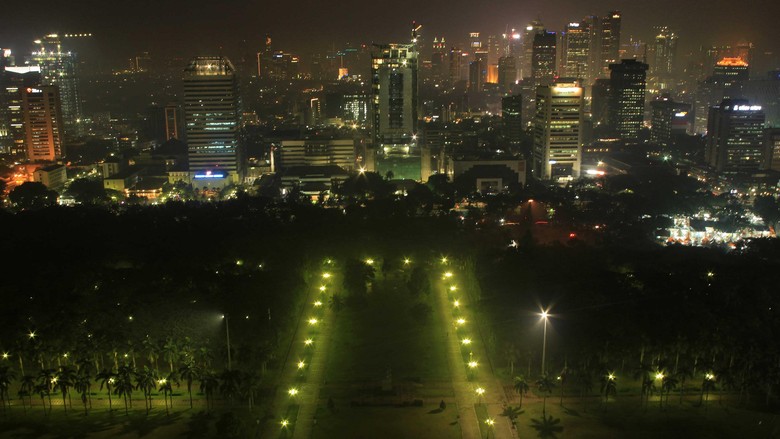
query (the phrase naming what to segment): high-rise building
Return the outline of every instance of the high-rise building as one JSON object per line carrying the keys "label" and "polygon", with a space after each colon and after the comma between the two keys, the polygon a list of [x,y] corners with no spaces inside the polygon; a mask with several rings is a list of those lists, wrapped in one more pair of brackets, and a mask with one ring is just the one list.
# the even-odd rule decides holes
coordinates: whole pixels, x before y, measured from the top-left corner
{"label": "high-rise building", "polygon": [[175,139],[182,140],[179,113],[179,107],[175,104],[169,104],[164,107],[165,127],[165,141]]}
{"label": "high-rise building", "polygon": [[744,98],[757,105],[761,105],[766,116],[766,122],[768,127],[775,128],[780,128],[780,72],[774,75],[768,75],[766,79],[752,79],[741,83],[741,94]]}
{"label": "high-rise building", "polygon": [[765,148],[764,153],[765,154],[762,169],[766,169],[774,171],[780,171],[780,129],[776,128],[765,130],[764,143]]}
{"label": "high-rise building", "polygon": [[676,138],[687,133],[690,129],[692,112],[691,114],[691,104],[676,102],[668,98],[661,98],[651,102],[652,114],[652,124],[650,136],[650,140],[660,146],[666,148],[674,146]]}
{"label": "high-rise building", "polygon": [[587,78],[590,78],[590,82],[583,84],[587,86],[591,85],[594,81],[602,76],[602,57],[601,53],[602,47],[602,20],[596,16],[587,16],[583,19],[583,23],[587,26],[589,35],[588,64],[588,69]]}
{"label": "high-rise building", "polygon": [[226,57],[194,57],[184,71],[184,109],[187,139],[189,150],[189,163],[190,173],[194,173],[196,178],[202,175],[222,175],[238,182],[243,173],[243,157],[239,148],[238,137],[240,114],[240,98],[238,92],[238,84],[234,67]]}
{"label": "high-rise building", "polygon": [[540,33],[537,33],[534,37],[532,57],[532,75],[535,85],[546,85],[552,83],[556,75],[556,57],[557,37],[556,33],[544,31]]}
{"label": "high-rise building", "polygon": [[487,84],[488,74],[488,53],[484,51],[475,52],[474,60],[469,63],[469,77],[468,88],[470,92],[479,92],[483,91],[484,84]]}
{"label": "high-rise building", "polygon": [[533,54],[534,40],[536,35],[544,32],[545,28],[541,20],[536,19],[526,26],[521,40],[522,48],[522,57],[520,67],[520,79],[532,77],[533,63]]}
{"label": "high-rise building", "polygon": [[602,18],[601,23],[601,62],[602,74],[605,76],[609,75],[609,68],[610,64],[619,62],[619,55],[621,36],[621,15],[620,11],[611,11],[608,15]]}
{"label": "high-rise building", "polygon": [[521,95],[507,96],[501,99],[502,108],[502,123],[504,131],[504,136],[510,145],[516,147],[521,144],[523,128],[522,119],[522,113],[523,101]]}
{"label": "high-rise building", "polygon": [[608,112],[610,128],[620,137],[626,140],[636,140],[644,120],[645,97],[646,93],[646,73],[649,65],[635,60],[623,60],[618,64],[610,64],[610,99]]}
{"label": "high-rise building", "polygon": [[583,103],[583,90],[578,82],[560,80],[554,84],[537,87],[536,111],[533,123],[534,138],[533,167],[533,175],[537,178],[547,180],[554,180],[560,184],[579,177],[580,172],[582,145],[582,128],[584,108]]}
{"label": "high-rise building", "polygon": [[705,134],[708,126],[709,109],[726,99],[743,98],[742,85],[749,80],[749,65],[742,58],[734,57],[724,57],[717,61],[712,68],[712,75],[705,80],[698,83],[694,96],[694,131],[699,134]]}
{"label": "high-rise building", "polygon": [[347,170],[352,170],[356,168],[356,154],[355,143],[353,139],[306,139],[302,140],[283,140],[281,143],[281,168],[288,168],[294,166],[322,166],[335,165]]}
{"label": "high-rise building", "polygon": [[610,86],[610,79],[601,78],[595,80],[591,89],[591,117],[594,127],[603,126],[608,126],[609,122]]}
{"label": "high-rise building", "polygon": [[584,84],[591,84],[589,65],[591,38],[589,26],[586,22],[573,22],[566,25],[561,40],[562,44],[561,52],[562,58],[560,63],[562,68],[561,75],[567,77],[581,79]]}
{"label": "high-rise building", "polygon": [[505,56],[498,59],[498,82],[500,89],[503,93],[507,93],[511,92],[513,87],[516,83],[517,73],[516,63],[517,59],[512,56]]}
{"label": "high-rise building", "polygon": [[[419,180],[421,164],[417,142],[418,118],[418,53],[416,43],[410,44],[393,44],[375,45],[372,54],[372,112],[374,144],[377,148],[377,171],[383,173],[391,171],[396,178],[407,178]],[[412,41],[416,40],[414,31]]]}
{"label": "high-rise building", "polygon": [[726,99],[721,104],[711,108],[709,114],[707,142],[705,153],[705,159],[709,166],[720,172],[752,172],[761,168],[765,150],[764,127],[765,117],[761,107],[757,105],[752,105],[746,100]]}
{"label": "high-rise building", "polygon": [[0,151],[19,157],[26,155],[25,134],[21,105],[22,97],[22,91],[28,88],[41,88],[40,70],[38,66],[6,66],[0,68]]}
{"label": "high-rise building", "polygon": [[69,135],[81,135],[82,104],[79,93],[78,84],[77,55],[72,52],[63,50],[59,36],[55,34],[50,34],[34,42],[39,48],[32,53],[32,64],[39,66],[41,72],[43,85],[54,85],[58,87],[62,105],[62,117],[64,124],[65,133]]}
{"label": "high-rise building", "polygon": [[452,47],[449,53],[449,80],[452,85],[462,80],[461,69],[462,71],[462,62],[463,54],[462,50]]}
{"label": "high-rise building", "polygon": [[655,28],[657,33],[654,40],[652,58],[649,63],[650,66],[651,86],[654,90],[665,90],[674,88],[676,55],[678,39],[677,35],[666,26],[660,26]]}
{"label": "high-rise building", "polygon": [[31,161],[55,161],[63,156],[62,144],[62,132],[63,122],[61,112],[59,92],[58,87],[50,85],[37,88],[26,88],[21,91],[21,107],[25,134],[26,158]]}

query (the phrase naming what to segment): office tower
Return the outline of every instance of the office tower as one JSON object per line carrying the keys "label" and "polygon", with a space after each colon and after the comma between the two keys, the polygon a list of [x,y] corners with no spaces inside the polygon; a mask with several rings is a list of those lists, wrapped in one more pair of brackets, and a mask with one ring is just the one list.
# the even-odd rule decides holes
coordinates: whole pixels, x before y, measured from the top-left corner
{"label": "office tower", "polygon": [[556,33],[544,31],[534,35],[532,63],[532,75],[535,86],[551,84],[556,75],[556,55],[557,37]]}
{"label": "office tower", "polygon": [[[705,80],[698,83],[694,95],[694,132],[698,134],[706,134],[708,125],[709,109],[726,99],[743,98],[742,86],[749,80],[749,64],[739,57],[722,57],[711,67],[712,75]],[[712,48],[712,50],[718,49],[717,53],[731,53],[731,47]]]}
{"label": "office tower", "polygon": [[720,172],[750,172],[760,169],[764,155],[764,127],[765,117],[761,107],[757,105],[751,105],[748,100],[732,99],[726,99],[721,104],[711,108],[709,114],[707,143],[705,153],[705,159],[709,166]]}
{"label": "office tower", "polygon": [[516,80],[522,79],[520,74],[523,58],[523,42],[521,33],[515,29],[512,29],[510,33],[506,35],[507,43],[507,51],[505,56],[511,57],[515,60]]}
{"label": "office tower", "polygon": [[589,36],[588,61],[588,67],[587,78],[590,78],[590,82],[582,85],[591,85],[597,79],[602,76],[602,57],[601,53],[602,47],[602,20],[596,16],[586,16],[582,22],[587,27]]}
{"label": "office tower", "polygon": [[416,136],[418,120],[418,55],[416,43],[410,44],[393,44],[375,45],[372,54],[372,105],[373,135],[374,143],[377,148],[377,171],[384,174],[391,171],[396,178],[420,179],[420,159]]}
{"label": "office tower", "polygon": [[439,40],[438,38],[434,38],[433,49],[431,56],[431,78],[435,84],[440,85],[444,84],[448,78],[446,44],[445,40],[443,37]]}
{"label": "office tower", "polygon": [[525,29],[521,40],[522,48],[522,57],[520,67],[520,79],[532,77],[533,63],[533,55],[534,39],[536,35],[545,32],[545,27],[539,19],[535,19]]}
{"label": "office tower", "polygon": [[[187,141],[189,149],[189,163],[190,173],[194,173],[196,178],[203,175],[222,175],[238,182],[243,172],[242,157],[239,149],[238,138],[238,125],[240,114],[240,100],[238,92],[238,85],[234,67],[226,57],[194,57],[185,69],[183,77],[184,87],[184,107]],[[223,171],[215,173],[211,171]]]}
{"label": "office tower", "polygon": [[516,82],[517,73],[516,62],[516,58],[511,56],[505,56],[498,59],[498,82],[500,89],[503,93],[508,93],[512,91],[512,89]]}
{"label": "office tower", "polygon": [[589,67],[590,49],[590,30],[586,22],[573,22],[566,25],[562,38],[562,47],[561,52],[562,56],[561,65],[562,68],[561,75],[567,77],[581,79],[584,84],[590,84],[591,80]]}
{"label": "office tower", "polygon": [[82,115],[82,107],[78,87],[77,55],[73,52],[63,51],[59,36],[55,34],[50,34],[34,42],[38,47],[37,51],[32,52],[31,63],[39,66],[41,72],[43,85],[54,85],[58,86],[62,107],[62,117],[66,134],[79,136],[81,132],[80,126]]}
{"label": "office tower", "polygon": [[493,35],[488,36],[486,51],[487,51],[487,72],[486,83],[498,83],[498,65],[500,57],[504,56],[506,50],[502,50],[501,38],[500,37]]}
{"label": "office tower", "polygon": [[764,151],[765,156],[764,157],[762,169],[766,169],[774,171],[780,171],[780,129],[776,128],[765,130],[764,143],[765,150]]}
{"label": "office tower", "polygon": [[454,84],[462,80],[461,72],[462,68],[462,61],[463,55],[462,50],[452,47],[449,53],[449,78],[450,84]]}
{"label": "office tower", "polygon": [[474,52],[479,51],[483,49],[483,45],[480,36],[480,32],[471,32],[469,35],[469,51]]}
{"label": "office tower", "polygon": [[651,129],[650,140],[660,146],[666,148],[672,147],[675,143],[676,138],[685,134],[689,131],[691,123],[691,104],[676,102],[671,99],[665,97],[651,102],[652,114],[652,125]]}
{"label": "office tower", "polygon": [[582,127],[584,109],[583,104],[583,90],[578,82],[562,82],[537,87],[536,109],[533,125],[534,136],[533,169],[534,176],[540,179],[556,181],[560,184],[579,177],[580,173],[582,142]]}
{"label": "office tower", "polygon": [[649,63],[650,67],[650,74],[652,81],[651,87],[655,90],[665,90],[674,88],[676,55],[678,40],[677,35],[666,26],[660,26],[655,28],[656,34],[653,44],[652,56]]}
{"label": "office tower", "polygon": [[182,139],[179,112],[179,107],[175,104],[169,104],[164,107],[165,127],[165,140]]}
{"label": "office tower", "polygon": [[34,161],[53,161],[62,157],[62,133],[63,121],[61,113],[59,90],[57,86],[48,85],[37,88],[26,88],[21,90],[21,108],[25,133],[26,155],[27,160]]}
{"label": "office tower", "polygon": [[591,117],[594,127],[601,126],[608,126],[609,122],[609,111],[610,89],[610,80],[605,78],[601,78],[594,81],[591,91]]}
{"label": "office tower", "polygon": [[511,146],[517,147],[521,144],[523,128],[522,119],[522,113],[523,101],[521,95],[507,96],[501,99],[502,108],[502,123],[504,131],[504,137]]}
{"label": "office tower", "polygon": [[646,73],[648,69],[647,64],[634,60],[623,60],[618,64],[610,64],[610,85],[609,122],[610,128],[621,138],[627,140],[636,140],[644,120],[645,97],[646,93]]}
{"label": "office tower", "polygon": [[343,95],[343,108],[341,116],[345,121],[350,122],[358,126],[363,126],[369,121],[369,111],[368,109],[371,98],[368,94],[360,93],[351,93]]}
{"label": "office tower", "polygon": [[765,114],[767,126],[773,128],[780,128],[780,72],[774,75],[769,75],[764,79],[752,79],[741,83],[741,96],[748,100],[755,105],[761,105]]}
{"label": "office tower", "polygon": [[603,76],[609,75],[609,68],[610,64],[619,62],[619,55],[621,36],[621,13],[618,11],[611,11],[608,15],[602,18],[601,23],[601,63]]}
{"label": "office tower", "polygon": [[0,68],[0,151],[20,158],[26,154],[25,137],[22,109],[22,91],[28,88],[41,88],[40,70],[38,66],[7,66]]}
{"label": "office tower", "polygon": [[470,92],[481,92],[485,83],[487,83],[488,75],[488,52],[480,51],[475,54],[474,60],[469,63],[469,80],[468,87]]}
{"label": "office tower", "polygon": [[[727,99],[737,97],[736,94],[740,94],[737,87],[739,82],[748,80],[750,76],[749,71],[749,64],[741,58],[737,57],[727,57],[720,60],[714,65],[712,77],[713,81],[722,85],[727,94],[724,98]],[[730,95],[735,94],[735,97]]]}
{"label": "office tower", "polygon": [[356,158],[355,141],[352,139],[306,139],[302,140],[282,140],[280,149],[281,167],[284,169],[294,166],[322,166],[335,165],[347,170],[354,170],[356,167]]}

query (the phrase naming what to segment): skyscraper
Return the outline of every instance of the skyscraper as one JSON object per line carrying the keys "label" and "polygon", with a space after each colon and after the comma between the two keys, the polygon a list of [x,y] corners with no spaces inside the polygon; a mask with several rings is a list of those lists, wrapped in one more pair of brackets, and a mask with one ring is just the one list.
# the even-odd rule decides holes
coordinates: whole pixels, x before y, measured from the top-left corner
{"label": "skyscraper", "polygon": [[656,90],[666,90],[674,87],[675,64],[678,36],[666,26],[660,26],[655,28],[657,33],[654,40],[652,58],[650,61],[650,73],[652,80],[651,87]]}
{"label": "skyscraper", "polygon": [[551,84],[554,79],[556,74],[556,57],[557,35],[553,32],[542,31],[534,36],[532,58],[532,75],[535,86]]}
{"label": "skyscraper", "polygon": [[666,148],[672,147],[677,137],[686,134],[690,128],[692,116],[691,109],[691,105],[674,101],[668,98],[664,98],[651,101],[652,113],[652,123],[650,136],[650,140],[660,146]]}
{"label": "skyscraper", "polygon": [[77,55],[69,51],[63,51],[59,36],[55,34],[50,34],[33,42],[38,46],[38,50],[32,53],[32,63],[40,67],[42,78],[42,85],[54,85],[58,86],[62,107],[62,115],[65,131],[68,135],[81,135],[80,123],[82,116],[82,107],[78,87]]}
{"label": "skyscraper", "polygon": [[238,85],[234,67],[226,57],[194,57],[184,71],[184,108],[187,139],[189,150],[189,167],[195,178],[205,178],[204,175],[222,175],[238,182],[243,173],[242,156],[239,149],[238,138],[238,130],[240,114],[240,100],[238,92]]}
{"label": "skyscraper", "polygon": [[720,172],[751,172],[760,169],[764,158],[764,127],[765,117],[761,107],[757,105],[751,105],[747,100],[732,100],[726,99],[721,104],[711,108],[709,114],[707,144],[705,152],[705,159],[709,166]]}
{"label": "skyscraper", "polygon": [[500,89],[503,93],[510,93],[516,81],[517,73],[516,62],[516,58],[511,56],[505,56],[498,59],[498,82]]}
{"label": "skyscraper", "polygon": [[510,145],[517,147],[521,142],[523,128],[522,121],[522,113],[523,101],[520,95],[502,97],[501,101],[502,107],[502,123],[504,131],[504,136]]}
{"label": "skyscraper", "polygon": [[621,36],[621,15],[620,11],[611,11],[608,15],[602,18],[601,23],[601,63],[603,76],[609,75],[609,68],[610,64],[619,62],[619,55]]}
{"label": "skyscraper", "polygon": [[533,54],[534,40],[536,35],[545,31],[545,28],[542,22],[538,19],[531,22],[524,30],[521,41],[522,47],[522,57],[520,65],[520,79],[532,77]]}
{"label": "skyscraper", "polygon": [[533,173],[536,178],[548,180],[552,179],[560,184],[579,177],[580,171],[582,146],[583,98],[583,90],[578,82],[561,80],[550,85],[545,85],[537,87],[536,111],[533,123],[534,140],[533,163]]}
{"label": "skyscraper", "polygon": [[645,97],[646,93],[646,73],[648,69],[648,64],[633,60],[623,60],[618,64],[610,64],[610,96],[608,113],[610,128],[620,137],[626,140],[636,140],[644,120]]}
{"label": "skyscraper", "polygon": [[[414,42],[410,44],[393,44],[375,45],[372,54],[372,104],[373,136],[378,155],[377,171],[383,173],[390,171],[398,178],[420,179],[420,168],[421,164],[417,142],[418,116],[418,55],[417,46]],[[416,40],[414,31],[412,41]]]}
{"label": "skyscraper", "polygon": [[562,38],[562,48],[561,52],[562,56],[561,64],[562,68],[561,75],[566,77],[582,79],[584,84],[590,84],[591,80],[589,67],[590,47],[590,30],[586,22],[573,22],[566,25]]}
{"label": "skyscraper", "polygon": [[62,128],[63,124],[61,112],[59,92],[58,87],[50,85],[37,88],[26,88],[21,91],[21,107],[25,134],[26,158],[31,161],[53,161],[62,157]]}
{"label": "skyscraper", "polygon": [[0,151],[19,157],[26,155],[24,123],[21,104],[23,91],[28,88],[41,88],[40,70],[38,66],[6,66],[0,68]]}

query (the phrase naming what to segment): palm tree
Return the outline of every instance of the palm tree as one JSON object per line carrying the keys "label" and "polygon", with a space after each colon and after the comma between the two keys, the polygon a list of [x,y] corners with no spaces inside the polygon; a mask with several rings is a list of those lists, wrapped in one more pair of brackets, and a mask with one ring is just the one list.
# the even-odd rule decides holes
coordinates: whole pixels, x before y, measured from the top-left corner
{"label": "palm tree", "polygon": [[520,406],[516,407],[506,406],[503,411],[501,415],[507,417],[510,421],[514,427],[516,423],[516,419],[525,412],[519,407]]}
{"label": "palm tree", "polygon": [[191,410],[193,408],[192,389],[192,385],[194,380],[198,378],[200,370],[195,364],[193,359],[189,359],[179,370],[179,375],[186,383],[189,396],[190,406]]}
{"label": "palm tree", "polygon": [[128,404],[132,405],[132,392],[133,388],[132,377],[134,373],[131,366],[127,365],[122,365],[119,369],[116,375],[115,388],[114,392],[119,396],[123,398],[126,413],[126,417],[129,413]]}
{"label": "palm tree", "polygon": [[154,366],[154,370],[158,371],[157,363],[158,353],[158,348],[155,342],[151,341],[153,340],[147,336],[142,342],[142,347],[146,354],[149,363],[149,367]]}
{"label": "palm tree", "polygon": [[[175,381],[175,377],[172,372],[167,378],[163,378],[157,381],[158,387],[158,391],[162,391],[164,394],[164,398],[166,411],[166,415],[169,416],[168,395],[172,393],[172,386]],[[172,399],[171,404],[172,406]]]}
{"label": "palm tree", "polygon": [[663,410],[663,396],[665,391],[667,397],[667,406],[668,404],[668,399],[670,392],[676,388],[678,384],[677,378],[673,375],[664,375],[662,379],[661,386],[661,392],[659,400],[659,407]]}
{"label": "palm tree", "polygon": [[604,401],[604,406],[605,410],[607,409],[608,401],[610,394],[616,397],[616,379],[614,375],[611,374],[602,376],[601,393],[603,393],[605,398]]}
{"label": "palm tree", "polygon": [[135,374],[136,384],[136,389],[142,391],[144,395],[145,405],[147,416],[149,413],[152,405],[151,394],[152,391],[155,387],[155,373],[148,366],[144,366],[143,370]]}
{"label": "palm tree", "polygon": [[529,386],[524,376],[520,375],[514,378],[514,389],[520,396],[520,403],[519,407],[522,408],[523,398],[529,390]]}
{"label": "palm tree", "polygon": [[692,370],[687,362],[685,363],[680,363],[677,368],[675,376],[679,383],[679,404],[682,405],[684,392],[685,392],[685,386],[686,380],[692,378],[693,376]]}
{"label": "palm tree", "polygon": [[60,366],[56,380],[56,386],[62,394],[63,402],[63,406],[67,414],[67,403],[66,396],[69,401],[69,390],[74,384],[76,380],[76,374],[75,370],[70,366]]}
{"label": "palm tree", "polygon": [[112,386],[115,384],[116,378],[115,374],[111,371],[104,368],[100,373],[97,374],[96,379],[100,381],[100,388],[101,390],[105,387],[107,391],[109,402],[109,411],[112,412]]}
{"label": "palm tree", "polygon": [[566,382],[569,372],[568,368],[565,365],[562,371],[561,371],[559,377],[558,375],[558,380],[560,383],[560,404],[558,404],[562,407],[563,406],[564,386]]}
{"label": "palm tree", "polygon": [[82,402],[84,406],[85,414],[86,416],[88,413],[88,394],[90,393],[91,383],[90,376],[85,373],[79,373],[74,384],[74,389],[80,394]]}
{"label": "palm tree", "polygon": [[163,356],[168,363],[169,363],[170,371],[172,374],[174,370],[173,363],[178,359],[179,351],[177,345],[173,339],[169,338],[163,346],[162,350]]}
{"label": "palm tree", "polygon": [[251,372],[247,372],[242,375],[241,380],[241,393],[247,398],[248,406],[249,410],[251,411],[254,405],[255,396],[259,388],[260,383],[260,379],[255,373]]}
{"label": "palm tree", "polygon": [[551,394],[553,389],[555,386],[554,382],[545,374],[539,379],[535,383],[539,392],[541,392],[543,396],[543,415],[546,414],[546,400],[547,396]]}
{"label": "palm tree", "polygon": [[46,401],[45,397],[50,394],[50,391],[45,384],[39,382],[34,385],[33,390],[36,393],[40,396],[42,403],[41,405],[43,409],[46,416],[48,415],[46,408]]}
{"label": "palm tree", "polygon": [[[714,375],[707,373],[702,381],[700,401],[699,405],[705,404],[708,402],[709,392],[716,390]],[[707,407],[705,406],[705,412]]]}
{"label": "palm tree", "polygon": [[20,384],[19,395],[24,405],[24,397],[27,396],[29,400],[30,407],[32,408],[32,395],[35,391],[35,377],[31,375],[23,375],[20,380]]}
{"label": "palm tree", "polygon": [[239,371],[226,369],[220,376],[220,381],[219,390],[221,394],[229,399],[231,406],[233,405],[233,397],[239,392],[241,385],[241,372]]}
{"label": "palm tree", "polygon": [[48,400],[49,406],[50,412],[52,407],[51,398],[51,393],[53,389],[53,386],[56,380],[55,377],[55,369],[42,369],[38,377],[39,381],[39,385],[42,386]]}
{"label": "palm tree", "polygon": [[[640,403],[647,405],[649,402],[649,397],[654,389],[654,383],[652,374],[656,371],[647,363],[641,363],[634,373],[634,379],[641,380],[641,394]],[[642,351],[644,356],[644,346]]]}
{"label": "palm tree", "polygon": [[15,372],[7,366],[0,366],[0,401],[3,406],[4,413],[7,405],[10,406],[10,402],[9,389],[11,383],[16,377]]}
{"label": "palm tree", "polygon": [[[593,377],[591,372],[584,366],[577,369],[576,380],[579,385],[580,389],[580,395],[583,400],[587,394],[588,395],[591,394],[593,390]],[[587,401],[586,403],[586,409],[587,407]]]}
{"label": "palm tree", "polygon": [[206,399],[206,407],[208,412],[210,407],[213,394],[218,390],[219,385],[219,381],[216,375],[213,371],[209,371],[202,374],[200,378],[200,388],[201,392],[205,395]]}

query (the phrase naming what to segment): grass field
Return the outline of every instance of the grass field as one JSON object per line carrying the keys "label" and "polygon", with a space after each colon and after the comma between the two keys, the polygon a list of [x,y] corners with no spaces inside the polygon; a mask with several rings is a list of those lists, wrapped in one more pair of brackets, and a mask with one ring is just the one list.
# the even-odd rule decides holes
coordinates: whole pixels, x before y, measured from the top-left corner
{"label": "grass field", "polygon": [[324,410],[317,414],[318,424],[314,427],[312,437],[317,439],[336,438],[374,438],[378,439],[389,438],[454,439],[462,437],[457,420],[457,408],[453,403],[443,411],[429,407],[359,407],[355,408],[347,407],[338,410],[334,413]]}
{"label": "grass field", "polygon": [[[326,369],[326,382],[331,383],[355,383],[380,382],[390,369],[394,381],[415,381],[424,382],[449,380],[445,339],[448,325],[441,322],[433,307],[433,297],[416,299],[409,294],[402,276],[395,274],[375,281],[364,305],[359,307],[346,307],[334,315],[336,321]],[[410,309],[419,301],[427,303],[433,308],[425,322],[413,319]]]}

